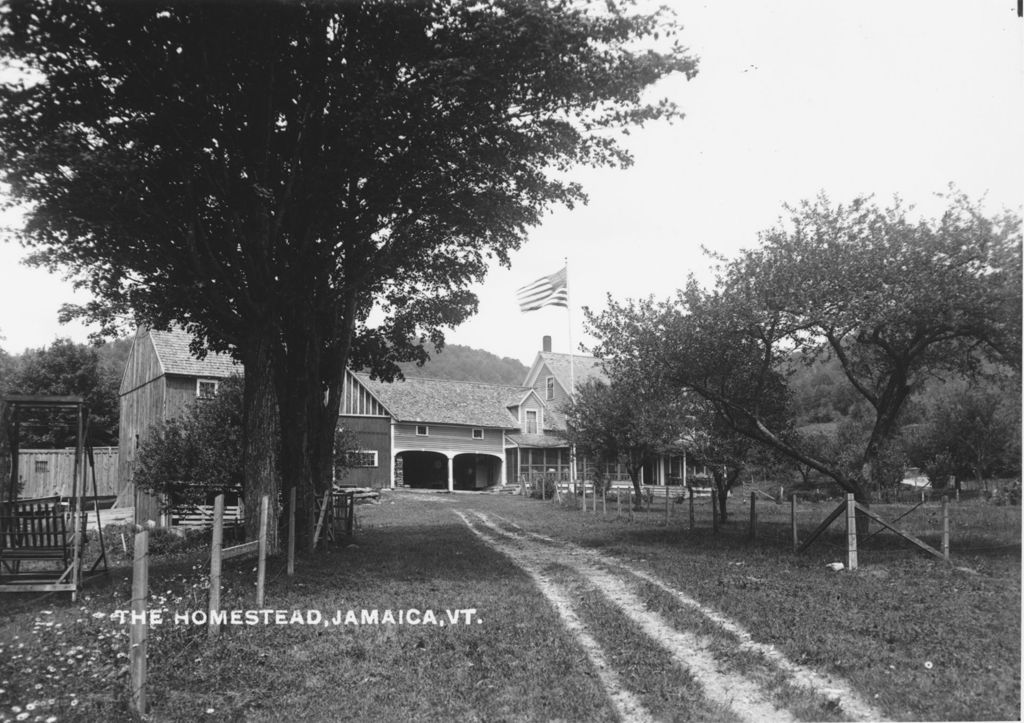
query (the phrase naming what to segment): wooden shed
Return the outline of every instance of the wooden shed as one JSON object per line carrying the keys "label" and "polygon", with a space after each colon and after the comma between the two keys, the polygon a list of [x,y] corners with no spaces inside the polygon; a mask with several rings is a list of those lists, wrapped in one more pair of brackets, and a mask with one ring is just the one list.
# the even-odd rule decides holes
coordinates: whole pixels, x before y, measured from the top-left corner
{"label": "wooden shed", "polygon": [[242,368],[227,355],[210,353],[200,360],[190,352],[191,335],[181,330],[159,331],[141,329],[137,332],[127,360],[119,391],[120,413],[118,468],[118,499],[114,506],[135,506],[135,521],[161,520],[159,504],[153,496],[137,491],[132,483],[136,452],[154,425],[181,415],[196,398],[215,395],[219,382],[234,374],[241,374]]}

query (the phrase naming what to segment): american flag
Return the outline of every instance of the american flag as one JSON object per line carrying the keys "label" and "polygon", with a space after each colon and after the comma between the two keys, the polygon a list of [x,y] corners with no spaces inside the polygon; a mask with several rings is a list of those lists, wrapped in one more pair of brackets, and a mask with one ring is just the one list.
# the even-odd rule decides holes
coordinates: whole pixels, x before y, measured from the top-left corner
{"label": "american flag", "polygon": [[563,268],[553,274],[543,277],[517,290],[516,297],[522,312],[532,311],[545,306],[560,306],[568,309],[567,269]]}

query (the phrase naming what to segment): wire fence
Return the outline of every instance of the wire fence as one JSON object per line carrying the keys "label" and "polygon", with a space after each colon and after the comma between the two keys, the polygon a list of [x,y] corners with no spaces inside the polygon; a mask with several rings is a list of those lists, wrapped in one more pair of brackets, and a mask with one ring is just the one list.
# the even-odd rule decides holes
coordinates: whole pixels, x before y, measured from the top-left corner
{"label": "wire fence", "polygon": [[[797,494],[795,509],[790,502],[791,494],[776,489],[770,494],[759,488],[735,488],[727,498],[724,517],[708,489],[691,490],[677,487],[645,487],[639,501],[624,484],[613,486],[603,499],[599,489],[595,498],[593,487],[587,484],[585,494],[579,488],[574,495],[566,486],[554,502],[581,509],[585,498],[588,512],[606,520],[628,520],[635,524],[661,525],[693,532],[745,538],[755,544],[793,546],[794,515],[797,538],[802,541],[823,522],[842,500],[836,499],[806,499]],[[870,510],[890,524],[936,548],[940,547],[943,535],[943,495],[947,499],[950,555],[1019,553],[1022,542],[1022,514],[1020,504],[1008,504],[997,495],[961,495],[959,502],[954,495],[926,494],[922,497],[919,493],[872,502]],[[916,554],[915,547],[874,520],[868,520],[858,544],[865,551]],[[819,544],[838,549],[846,548],[845,522],[840,517],[819,538]],[[630,500],[634,503],[632,513],[626,508]]]}

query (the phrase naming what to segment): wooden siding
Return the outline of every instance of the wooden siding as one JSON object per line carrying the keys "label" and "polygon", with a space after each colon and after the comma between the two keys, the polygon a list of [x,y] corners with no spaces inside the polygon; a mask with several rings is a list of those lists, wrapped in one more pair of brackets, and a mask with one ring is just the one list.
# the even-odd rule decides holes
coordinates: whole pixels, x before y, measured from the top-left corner
{"label": "wooden siding", "polygon": [[119,391],[119,395],[124,395],[162,376],[163,370],[149,334],[144,332],[138,332],[128,356]]}
{"label": "wooden siding", "polygon": [[[542,434],[546,428],[550,429],[551,420],[549,419],[543,404],[533,395],[529,395],[519,408],[519,417],[520,431],[524,433],[531,433]],[[538,415],[538,426],[537,430],[527,431],[527,411],[537,411]]]}
{"label": "wooden siding", "polygon": [[162,368],[151,339],[148,333],[138,333],[128,357],[119,394],[119,404],[118,485],[116,506],[136,507],[136,520],[160,519],[157,500],[146,495],[138,494],[132,485],[133,470],[138,447],[147,436],[152,425],[163,418],[165,399],[165,381]]}
{"label": "wooden siding", "polygon": [[[118,506],[133,506],[136,502],[134,491],[131,485],[136,454],[140,444],[146,439],[153,424],[162,419],[162,412],[164,405],[164,378],[160,377],[130,391],[120,397],[120,414],[118,460]],[[155,499],[150,503],[143,504],[145,515],[137,519],[158,519],[159,512]]]}
{"label": "wooden siding", "polygon": [[162,420],[182,417],[189,409],[197,398],[197,377],[170,375],[165,376],[166,384],[166,393],[162,415]]}
{"label": "wooden siding", "polygon": [[[52,496],[71,497],[75,465],[75,449],[43,450],[19,450],[18,460],[19,468],[19,480],[22,486],[18,496],[25,498]],[[93,457],[95,465],[96,493],[100,496],[116,495],[118,491],[118,450],[114,447],[93,448]],[[87,476],[85,494],[89,497],[93,496],[92,470],[86,461]],[[46,468],[37,471],[37,466]]]}
{"label": "wooden siding", "polygon": [[351,371],[347,371],[342,390],[342,399],[340,409],[340,416],[364,416],[385,417],[390,416],[386,408],[361,384]]}
{"label": "wooden siding", "polygon": [[442,425],[424,425],[429,427],[429,436],[418,436],[415,432],[417,426],[425,426],[411,423],[396,423],[394,430],[394,442],[396,451],[409,450],[434,451],[457,454],[462,453],[492,453],[504,457],[503,430],[495,428],[484,428],[484,439],[472,439],[472,426]]}
{"label": "wooden siding", "polygon": [[363,451],[376,451],[378,466],[374,468],[362,467],[350,468],[344,476],[336,482],[342,485],[353,485],[363,487],[390,487],[390,480],[392,460],[390,419],[385,417],[356,417],[346,416],[339,419],[339,426],[353,433],[359,440],[359,449]]}

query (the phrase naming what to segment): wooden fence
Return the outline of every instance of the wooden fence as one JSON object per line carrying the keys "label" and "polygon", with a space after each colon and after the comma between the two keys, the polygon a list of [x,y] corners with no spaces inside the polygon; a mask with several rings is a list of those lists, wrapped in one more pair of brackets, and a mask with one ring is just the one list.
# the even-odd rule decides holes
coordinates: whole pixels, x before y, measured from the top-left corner
{"label": "wooden fence", "polygon": [[[20,498],[30,498],[55,496],[70,497],[72,493],[72,483],[75,461],[75,448],[50,450],[28,449],[19,450],[18,459],[18,474],[22,486],[19,494]],[[93,451],[98,496],[112,496],[118,494],[118,447],[96,447]],[[88,486],[85,494],[92,496],[92,472],[86,461],[88,473]]]}

